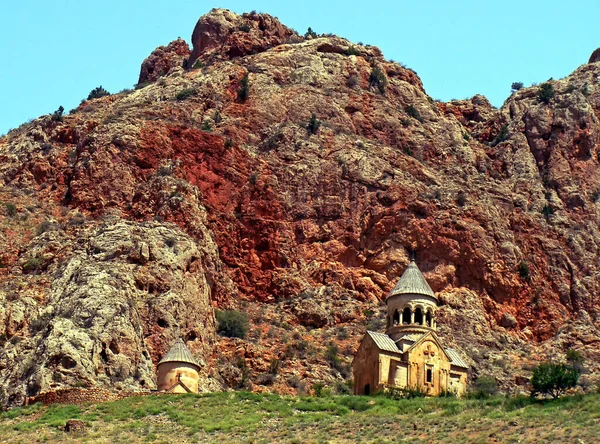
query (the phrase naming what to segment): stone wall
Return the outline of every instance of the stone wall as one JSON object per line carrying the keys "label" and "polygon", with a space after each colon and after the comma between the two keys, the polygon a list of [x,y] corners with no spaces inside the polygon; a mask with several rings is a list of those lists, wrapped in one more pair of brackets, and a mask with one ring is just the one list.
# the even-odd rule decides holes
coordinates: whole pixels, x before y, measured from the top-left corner
{"label": "stone wall", "polygon": [[159,394],[159,392],[145,391],[134,392],[130,391],[115,392],[98,387],[93,388],[73,388],[61,389],[42,393],[34,397],[27,398],[25,404],[28,405],[40,402],[46,405],[53,404],[74,404],[95,403],[115,401],[121,399],[133,396],[145,396],[153,394]]}

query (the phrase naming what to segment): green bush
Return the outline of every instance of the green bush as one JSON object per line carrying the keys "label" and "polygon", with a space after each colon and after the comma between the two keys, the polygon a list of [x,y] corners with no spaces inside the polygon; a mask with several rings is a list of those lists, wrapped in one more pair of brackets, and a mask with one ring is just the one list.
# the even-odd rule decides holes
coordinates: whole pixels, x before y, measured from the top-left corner
{"label": "green bush", "polygon": [[317,118],[315,113],[312,113],[311,118],[307,126],[308,131],[312,134],[316,134],[321,124],[321,123]]}
{"label": "green bush", "polygon": [[539,87],[537,95],[539,101],[548,104],[550,101],[554,96],[554,90],[552,84],[548,82],[542,83]]}
{"label": "green bush", "polygon": [[64,107],[63,106],[59,106],[59,107],[52,115],[51,120],[55,122],[62,122],[63,120]]}
{"label": "green bush", "polygon": [[360,55],[360,51],[358,50],[356,46],[352,45],[345,51],[346,55],[352,55],[356,56]]}
{"label": "green bush", "polygon": [[242,78],[239,85],[237,93],[238,95],[238,99],[243,102],[246,101],[249,95],[249,82],[248,73],[246,73]]}
{"label": "green bush", "polygon": [[216,311],[217,329],[217,333],[223,336],[246,339],[249,327],[249,321],[248,316],[244,313],[233,310]]}
{"label": "green bush", "polygon": [[385,75],[381,69],[377,66],[373,67],[369,78],[369,82],[370,86],[376,87],[382,95],[383,93],[384,95],[387,84],[387,79]]}
{"label": "green bush", "polygon": [[110,95],[111,94],[100,85],[92,90],[89,94],[86,100],[90,100]]}
{"label": "green bush", "polygon": [[250,33],[251,27],[246,23],[243,24],[239,26],[239,28],[240,31],[248,33],[249,31]]}
{"label": "green bush", "polygon": [[499,390],[497,382],[492,376],[482,375],[475,380],[470,390],[469,389],[468,397],[478,399],[483,399],[493,395],[497,394]]}
{"label": "green bush", "polygon": [[318,37],[317,33],[313,31],[311,27],[308,27],[308,29],[304,36],[305,38],[312,37],[310,38],[314,38]]}
{"label": "green bush", "polygon": [[522,261],[518,266],[518,270],[520,277],[526,281],[530,281],[530,273],[528,265],[526,262]]}
{"label": "green bush", "polygon": [[203,67],[204,65],[202,61],[198,59],[198,60],[195,61],[192,67],[192,69],[199,69]]}
{"label": "green bush", "polygon": [[7,214],[11,217],[16,215],[17,211],[17,209],[15,205],[11,203],[5,203],[5,206]]}
{"label": "green bush", "polygon": [[197,93],[196,89],[192,88],[186,88],[182,90],[176,95],[176,100],[181,101],[193,96]]}
{"label": "green bush", "polygon": [[508,138],[509,131],[508,130],[508,125],[504,125],[499,133],[492,142],[490,146],[494,147]]}
{"label": "green bush", "polygon": [[423,124],[424,120],[420,113],[413,105],[409,105],[406,110],[407,114],[411,117],[417,120]]}
{"label": "green bush", "polygon": [[524,87],[523,82],[513,82],[511,86],[511,90],[514,92],[519,90],[523,88]]}
{"label": "green bush", "polygon": [[531,382],[533,389],[531,393],[534,397],[537,393],[550,395],[555,399],[566,392],[567,390],[576,386],[579,379],[580,373],[577,369],[562,363],[545,362],[538,365],[533,371]]}
{"label": "green bush", "polygon": [[23,271],[27,273],[39,270],[42,267],[43,263],[43,259],[39,256],[34,256],[25,262],[22,267]]}

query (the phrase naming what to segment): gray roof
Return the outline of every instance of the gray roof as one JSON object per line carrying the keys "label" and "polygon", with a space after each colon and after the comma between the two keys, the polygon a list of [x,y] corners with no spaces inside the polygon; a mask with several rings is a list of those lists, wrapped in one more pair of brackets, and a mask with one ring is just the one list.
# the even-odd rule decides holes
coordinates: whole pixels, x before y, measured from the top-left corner
{"label": "gray roof", "polygon": [[394,342],[388,335],[370,331],[367,331],[367,335],[368,335],[372,338],[376,345],[380,350],[388,351],[396,353],[402,353],[398,348]]}
{"label": "gray roof", "polygon": [[408,341],[415,342],[422,337],[422,335],[415,338],[415,336],[408,335],[404,335],[395,342],[397,342],[405,340]]}
{"label": "gray roof", "polygon": [[457,351],[451,348],[446,348],[445,350],[447,354],[451,359],[451,364],[456,366],[465,368],[469,368],[469,367],[465,362],[459,355]]}
{"label": "gray roof", "polygon": [[401,294],[418,294],[430,296],[435,298],[434,293],[416,264],[412,259],[407,268],[391,292],[389,297]]}
{"label": "gray roof", "polygon": [[194,358],[182,339],[177,339],[172,346],[165,356],[159,361],[158,365],[168,362],[176,362],[187,363],[195,365],[200,369],[200,365],[196,359]]}

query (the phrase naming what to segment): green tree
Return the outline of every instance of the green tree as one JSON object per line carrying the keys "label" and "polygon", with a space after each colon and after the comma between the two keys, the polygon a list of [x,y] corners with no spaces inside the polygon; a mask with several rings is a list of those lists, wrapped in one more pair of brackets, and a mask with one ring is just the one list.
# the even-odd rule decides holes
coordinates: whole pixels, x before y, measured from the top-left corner
{"label": "green tree", "polygon": [[372,68],[369,79],[369,84],[377,88],[381,94],[384,94],[387,84],[387,79],[384,73],[379,67],[376,66]]}
{"label": "green tree", "polygon": [[233,310],[216,311],[217,329],[217,333],[223,336],[230,337],[234,337],[246,339],[249,327],[249,321],[248,316],[244,313]]}
{"label": "green tree", "polygon": [[247,100],[249,93],[249,82],[248,73],[246,73],[242,78],[237,92],[238,94],[238,99],[243,102]]}
{"label": "green tree", "polygon": [[51,120],[55,122],[62,122],[63,120],[64,107],[63,106],[59,106],[59,107],[52,115]]}
{"label": "green tree", "polygon": [[86,100],[90,100],[110,95],[110,93],[100,85],[92,90],[89,94]]}
{"label": "green tree", "polygon": [[308,131],[312,134],[316,134],[321,124],[321,123],[317,118],[315,113],[312,113],[311,118],[307,126]]}
{"label": "green tree", "polygon": [[554,90],[552,84],[548,82],[544,82],[546,83],[541,84],[538,90],[538,92],[537,96],[539,100],[540,101],[546,104],[548,104],[550,101],[554,96]]}
{"label": "green tree", "polygon": [[317,38],[317,33],[313,31],[311,27],[308,27],[308,29],[306,33],[305,34],[305,38],[311,37],[312,38]]}
{"label": "green tree", "polygon": [[513,92],[517,91],[523,88],[524,86],[523,82],[513,82],[511,86],[512,93]]}
{"label": "green tree", "polygon": [[580,372],[576,369],[566,364],[560,363],[545,362],[538,365],[533,371],[531,382],[533,388],[532,392],[532,396],[539,394],[550,394],[555,400],[569,389],[576,386],[579,380]]}

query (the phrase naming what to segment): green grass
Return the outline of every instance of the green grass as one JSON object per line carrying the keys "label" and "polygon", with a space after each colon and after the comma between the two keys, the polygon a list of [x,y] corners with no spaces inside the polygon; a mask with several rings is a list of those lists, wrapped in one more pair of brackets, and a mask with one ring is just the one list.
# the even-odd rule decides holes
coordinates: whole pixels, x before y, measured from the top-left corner
{"label": "green grass", "polygon": [[217,442],[277,442],[368,441],[389,442],[408,440],[418,442],[488,442],[493,439],[502,442],[538,442],[553,440],[593,442],[600,433],[600,394],[570,396],[551,401],[539,401],[526,397],[509,398],[500,396],[483,399],[421,398],[396,400],[381,396],[369,397],[355,396],[291,397],[274,394],[256,394],[245,392],[230,392],[213,394],[135,397],[96,405],[56,405],[48,407],[36,405],[0,412],[0,436],[9,442],[64,441],[67,435],[61,429],[68,419],[81,419],[87,426],[85,433],[76,439],[97,442],[178,442],[187,440]]}

